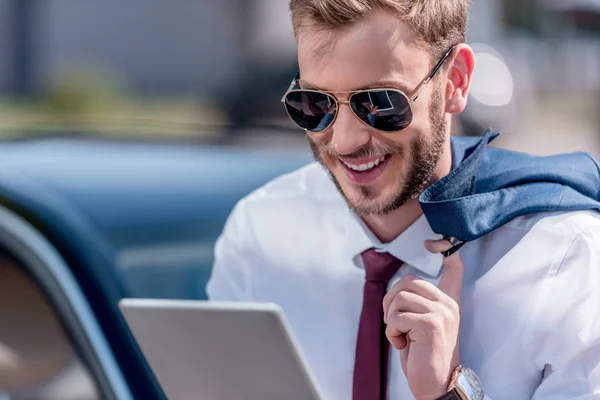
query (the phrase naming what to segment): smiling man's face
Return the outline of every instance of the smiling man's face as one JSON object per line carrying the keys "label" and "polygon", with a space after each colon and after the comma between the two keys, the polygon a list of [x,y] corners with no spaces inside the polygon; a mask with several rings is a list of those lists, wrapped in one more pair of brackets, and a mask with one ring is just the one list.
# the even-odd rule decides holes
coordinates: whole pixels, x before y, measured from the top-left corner
{"label": "smiling man's face", "polygon": [[[340,105],[335,123],[323,132],[307,134],[315,158],[327,168],[333,180],[351,208],[361,216],[386,214],[398,208],[421,193],[431,182],[438,162],[449,138],[440,76],[421,89],[418,100],[411,103],[413,121],[406,129],[396,132],[381,132],[361,122],[346,104]],[[432,60],[429,51],[414,45],[412,28],[386,12],[374,12],[368,18],[343,29],[332,31],[302,32],[298,38],[298,53],[300,69],[300,85],[304,88],[315,88],[329,92],[342,101],[348,100],[347,94],[338,93],[362,88],[393,87],[409,95],[431,70]]]}

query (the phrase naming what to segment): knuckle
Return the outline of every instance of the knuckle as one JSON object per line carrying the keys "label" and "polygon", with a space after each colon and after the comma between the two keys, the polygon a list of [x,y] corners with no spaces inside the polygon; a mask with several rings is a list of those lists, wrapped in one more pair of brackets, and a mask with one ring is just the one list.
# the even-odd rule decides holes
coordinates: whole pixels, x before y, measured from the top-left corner
{"label": "knuckle", "polygon": [[409,297],[406,291],[401,291],[396,295],[394,299],[394,303],[401,304],[405,303],[408,301],[408,297]]}
{"label": "knuckle", "polygon": [[413,284],[419,288],[422,292],[427,293],[435,299],[438,300],[439,298],[439,290],[436,285],[432,283],[422,279],[421,279]]}
{"label": "knuckle", "polygon": [[428,292],[435,288],[435,285],[417,276],[412,274],[408,274],[403,277],[404,281],[402,283],[402,287],[403,289],[417,293],[425,291]]}
{"label": "knuckle", "polygon": [[426,329],[431,332],[437,332],[442,330],[442,324],[439,317],[431,316],[433,317],[423,318],[421,322]]}
{"label": "knuckle", "polygon": [[405,310],[410,309],[411,304],[415,303],[414,299],[411,293],[405,291],[401,291],[395,296],[391,304],[391,310]]}
{"label": "knuckle", "polygon": [[383,303],[389,306],[392,302],[395,297],[401,290],[402,289],[398,286],[400,282],[398,282],[392,286],[383,297]]}
{"label": "knuckle", "polygon": [[389,310],[389,312],[394,312],[398,310],[399,308],[399,301],[396,295],[389,304],[388,308]]}
{"label": "knuckle", "polygon": [[449,309],[453,316],[459,315],[460,313],[460,308],[457,302],[452,299],[450,299],[449,304]]}
{"label": "knuckle", "polygon": [[453,321],[454,317],[454,314],[452,310],[447,307],[443,307],[441,310],[441,316],[445,326],[447,324],[451,321]]}
{"label": "knuckle", "polygon": [[389,314],[387,326],[396,330],[401,331],[409,326],[413,325],[414,321],[412,317],[406,313],[401,311],[395,311]]}
{"label": "knuckle", "polygon": [[395,300],[396,296],[396,294],[394,293],[389,293],[384,297],[383,302],[384,306],[386,309],[392,306]]}
{"label": "knuckle", "polygon": [[385,309],[386,307],[387,309],[386,305],[387,306],[391,303],[389,293],[384,296],[382,303]]}
{"label": "knuckle", "polygon": [[405,330],[407,325],[400,315],[394,315],[393,317],[388,319],[388,322],[386,326],[386,335],[390,334],[394,334],[394,335],[398,332]]}
{"label": "knuckle", "polygon": [[397,310],[395,310],[389,314],[388,319],[388,325],[395,325],[402,324],[406,323],[407,319],[407,318],[406,314],[401,311]]}

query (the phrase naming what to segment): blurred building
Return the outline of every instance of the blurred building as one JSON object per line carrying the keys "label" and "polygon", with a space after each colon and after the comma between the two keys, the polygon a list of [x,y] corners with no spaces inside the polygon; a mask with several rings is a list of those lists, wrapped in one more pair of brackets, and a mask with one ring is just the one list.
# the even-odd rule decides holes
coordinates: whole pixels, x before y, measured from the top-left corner
{"label": "blurred building", "polygon": [[[13,74],[15,37],[14,14],[24,3],[28,4],[32,21],[28,26],[31,39],[30,60],[34,65],[32,79],[35,87],[40,87],[53,76],[78,67],[104,69],[122,76],[133,90],[147,92],[211,91],[236,83],[247,56],[265,56],[271,64],[284,62],[286,54],[293,55],[293,49],[282,44],[283,33],[288,24],[285,15],[287,4],[282,1],[279,7],[272,7],[276,2],[265,8],[265,1],[245,0],[184,0],[174,3],[162,0],[132,0],[125,3],[117,0],[45,0],[41,1],[23,0],[0,0],[0,89],[8,91]],[[277,23],[277,16],[283,16],[281,23]],[[276,23],[266,23],[265,18]]]}
{"label": "blurred building", "polygon": [[[220,88],[239,84],[245,67],[259,65],[264,68],[285,68],[295,60],[295,47],[289,19],[287,0],[180,0],[176,4],[163,0],[131,0],[125,3],[117,0],[0,0],[0,90],[5,92],[11,89],[10,81],[15,75],[15,45],[24,45],[15,36],[16,8],[30,8],[30,22],[26,28],[30,39],[29,60],[33,65],[31,78],[35,88],[40,87],[53,76],[78,67],[103,68],[121,76],[133,90],[147,92],[215,91]],[[597,37],[581,33],[562,15],[571,10],[600,10],[597,0],[554,0],[520,1],[476,0],[472,4],[468,38],[470,42],[484,43],[497,49],[520,74],[529,65],[526,79],[534,80],[538,85],[560,89],[595,89],[600,83],[600,55]],[[530,13],[534,16],[527,27],[527,18],[519,17],[532,7],[527,3],[538,4]],[[556,80],[558,70],[565,79]]]}
{"label": "blurred building", "polygon": [[[0,94],[40,93],[55,80],[83,70],[114,79],[130,93],[141,95],[198,96],[216,103],[236,126],[245,126],[254,116],[263,122],[267,116],[280,121],[287,120],[279,99],[297,68],[294,40],[286,0],[181,0],[175,3],[164,0],[0,0]],[[467,39],[477,53],[477,65],[468,109],[461,117],[461,131],[466,134],[480,134],[488,126],[512,133],[522,144],[529,131],[584,132],[577,137],[589,137],[592,130],[597,137],[600,82],[600,33],[598,17],[598,0],[473,0]],[[590,141],[580,142],[572,142],[578,147]]]}

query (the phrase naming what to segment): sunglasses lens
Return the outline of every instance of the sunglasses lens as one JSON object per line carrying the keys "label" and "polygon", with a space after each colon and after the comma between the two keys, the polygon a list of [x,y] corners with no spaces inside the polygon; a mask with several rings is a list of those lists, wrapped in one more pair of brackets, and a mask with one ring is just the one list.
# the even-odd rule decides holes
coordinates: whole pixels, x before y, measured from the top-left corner
{"label": "sunglasses lens", "polygon": [[350,100],[350,105],[355,113],[361,120],[379,130],[389,132],[398,131],[406,128],[412,122],[412,113],[408,99],[402,92],[394,90],[369,90],[354,94]]}
{"label": "sunglasses lens", "polygon": [[290,91],[285,97],[284,104],[292,121],[302,128],[314,132],[319,132],[329,127],[335,118],[336,106],[335,100],[330,96],[323,93],[306,90]]}

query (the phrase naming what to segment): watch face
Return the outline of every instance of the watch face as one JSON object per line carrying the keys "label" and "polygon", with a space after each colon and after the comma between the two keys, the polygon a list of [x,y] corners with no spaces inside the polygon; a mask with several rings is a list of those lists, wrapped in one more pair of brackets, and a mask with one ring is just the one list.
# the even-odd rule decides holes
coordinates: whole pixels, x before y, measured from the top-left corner
{"label": "watch face", "polygon": [[482,386],[480,381],[478,377],[471,369],[467,368],[463,368],[458,375],[455,385],[469,400],[481,400],[484,398],[484,394]]}

